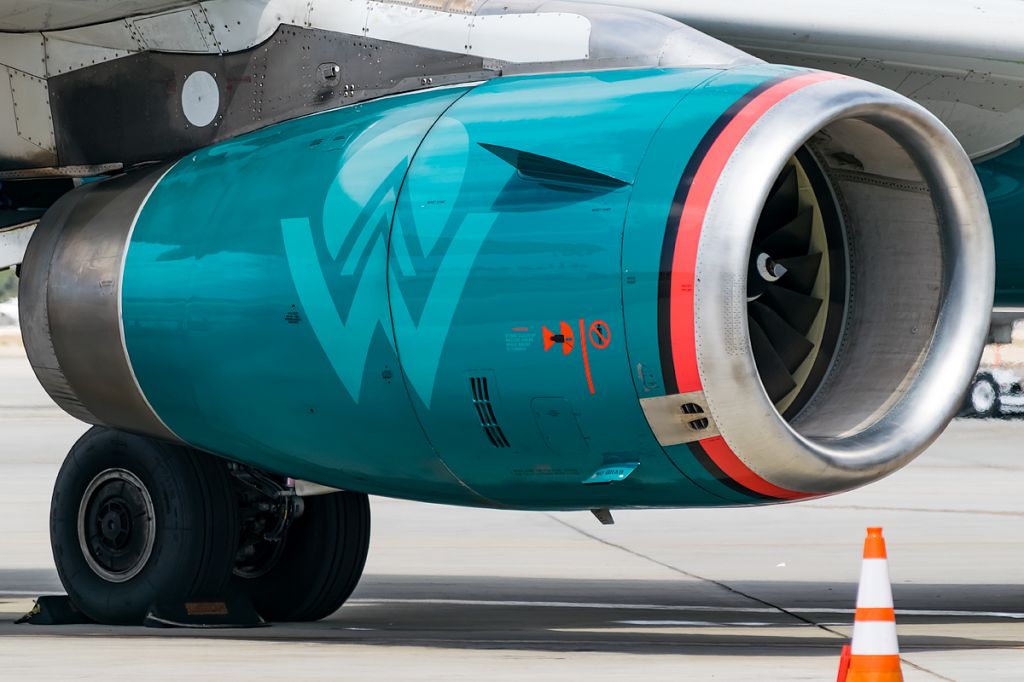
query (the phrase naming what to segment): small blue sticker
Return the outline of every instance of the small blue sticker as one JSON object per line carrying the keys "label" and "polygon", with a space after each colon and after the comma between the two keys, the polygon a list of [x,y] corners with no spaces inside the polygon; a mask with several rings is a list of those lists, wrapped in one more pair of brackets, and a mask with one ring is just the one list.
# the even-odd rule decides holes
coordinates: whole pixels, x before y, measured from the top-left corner
{"label": "small blue sticker", "polygon": [[607,465],[600,468],[596,471],[587,479],[583,481],[583,485],[609,484],[625,480],[639,466],[639,462],[629,462],[627,463],[619,463],[612,465]]}

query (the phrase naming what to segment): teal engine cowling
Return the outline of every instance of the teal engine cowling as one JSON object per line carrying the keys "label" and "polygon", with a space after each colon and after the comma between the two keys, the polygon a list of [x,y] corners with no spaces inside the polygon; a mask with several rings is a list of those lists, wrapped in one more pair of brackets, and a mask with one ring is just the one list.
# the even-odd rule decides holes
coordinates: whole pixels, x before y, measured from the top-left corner
{"label": "teal engine cowling", "polygon": [[61,199],[41,222],[23,264],[22,321],[27,350],[40,380],[60,406],[85,421],[170,439],[283,475],[370,493],[454,504],[549,508],[735,505],[803,498],[849,489],[891,473],[921,452],[951,419],[980,354],[992,297],[993,257],[986,205],[971,164],[951,134],[927,112],[896,94],[859,81],[788,67],[758,66],[726,70],[656,69],[523,76],[386,98],[278,124],[160,165],[82,187]]}

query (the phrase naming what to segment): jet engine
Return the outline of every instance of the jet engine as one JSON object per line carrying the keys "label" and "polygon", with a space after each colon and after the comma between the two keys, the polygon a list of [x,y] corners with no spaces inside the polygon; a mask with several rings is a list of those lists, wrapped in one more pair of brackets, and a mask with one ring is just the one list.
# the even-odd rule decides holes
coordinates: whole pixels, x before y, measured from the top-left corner
{"label": "jet engine", "polygon": [[457,504],[553,509],[751,504],[831,494],[873,481],[903,466],[924,450],[950,421],[982,351],[993,292],[993,253],[986,205],[972,165],[954,137],[926,110],[884,88],[820,72],[759,64],[730,69],[638,69],[509,77],[385,98],[285,122],[192,153],[173,164],[151,167],[74,190],[49,210],[36,232],[23,265],[22,324],[30,361],[51,397],[81,420],[176,441],[269,471],[339,488]]}

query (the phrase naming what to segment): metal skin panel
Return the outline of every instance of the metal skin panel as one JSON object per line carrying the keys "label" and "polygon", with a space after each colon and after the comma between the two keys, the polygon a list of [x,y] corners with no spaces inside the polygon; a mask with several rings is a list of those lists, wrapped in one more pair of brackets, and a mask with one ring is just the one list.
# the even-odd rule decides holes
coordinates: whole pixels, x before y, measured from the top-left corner
{"label": "metal skin panel", "polygon": [[983,0],[971,2],[935,2],[931,0],[828,2],[793,0],[768,6],[760,0],[733,0],[729,2],[708,2],[704,0],[606,0],[608,4],[641,8],[673,18],[768,61],[843,73],[889,87],[917,101],[938,116],[956,135],[971,157],[997,150],[1019,138],[1024,130],[1024,100],[1021,85],[1024,63],[1021,59],[1020,4],[1017,0]]}
{"label": "metal skin panel", "polygon": [[[434,127],[413,161],[396,217],[392,244],[409,243],[410,261],[406,267],[393,257],[390,281],[396,340],[420,419],[440,456],[456,474],[484,496],[511,506],[532,508],[719,504],[721,500],[692,485],[675,469],[653,437],[632,385],[621,301],[622,229],[641,165],[660,124],[687,92],[716,72],[700,70],[675,71],[623,70],[497,79],[479,86],[457,102]],[[541,155],[597,172],[626,184],[613,188],[537,181],[485,148],[485,144]],[[487,440],[471,407],[471,377],[491,372],[495,415],[512,447],[496,450]],[[625,462],[640,462],[629,479],[606,487],[581,485],[599,468]],[[662,235],[672,190],[647,197],[661,216],[644,227]],[[560,333],[564,323],[575,341],[567,354],[559,342],[545,349],[545,327]],[[531,407],[538,398],[562,402],[539,416]],[[572,431],[574,418],[589,448],[560,435]],[[677,129],[674,141],[683,146],[694,132]],[[685,157],[679,156],[672,171],[677,180]],[[591,327],[606,324],[609,341]]]}
{"label": "metal skin panel", "polygon": [[[541,509],[715,505],[751,502],[695,485],[664,455],[638,403],[622,308],[622,239],[627,210],[658,217],[635,229],[651,232],[655,265],[675,185],[694,143],[706,130],[678,125],[667,139],[658,130],[688,92],[719,72],[702,70],[625,70],[502,79],[477,86],[395,97],[289,122],[190,155],[167,173],[142,210],[125,259],[123,317],[127,351],[147,398],[176,435],[199,448],[316,483],[434,502]],[[518,168],[483,145],[520,150],[549,160],[549,173]],[[691,123],[715,119],[731,101],[727,96],[693,99]],[[628,479],[607,485],[583,485],[598,469],[625,463],[640,463]],[[660,171],[673,177],[657,191],[633,195],[638,178]],[[678,157],[654,156],[654,169],[646,162],[654,141],[676,146]],[[477,400],[473,380],[486,379],[486,400]],[[746,78],[756,84],[769,70],[757,67]],[[496,428],[509,447],[494,446]],[[580,167],[592,175],[571,176]]]}
{"label": "metal skin panel", "polygon": [[416,499],[459,504],[484,504],[443,467],[417,423],[392,342],[385,277],[388,228],[405,168],[429,127],[465,89],[446,89],[365,104],[300,119],[197,152],[179,162],[154,191],[139,217],[126,257],[122,315],[127,348],[136,374],[153,406],[175,433],[197,447],[274,471],[333,486]]}
{"label": "metal skin panel", "polygon": [[83,421],[144,433],[170,440],[175,439],[142,396],[125,353],[119,326],[119,276],[130,231],[139,207],[167,168],[156,166],[102,183],[91,183],[65,195],[43,217],[25,253],[19,299],[24,342],[30,362],[42,386],[61,407]]}
{"label": "metal skin panel", "polygon": [[[785,73],[799,71],[784,68],[766,66],[715,72],[686,96],[670,113],[652,141],[643,166],[639,172],[624,232],[622,269],[621,273],[626,324],[632,375],[637,393],[643,400],[666,396],[658,335],[649,331],[658,328],[659,276],[662,270],[661,251],[665,236],[664,229],[651,229],[655,225],[663,226],[668,213],[663,197],[675,195],[684,167],[705,134],[731,105],[758,86]],[[749,494],[737,491],[709,472],[700,460],[705,457],[698,444],[675,444],[664,448],[673,463],[690,479],[712,494],[739,504],[750,503],[752,499]]]}
{"label": "metal skin panel", "polygon": [[[175,158],[181,154],[292,118],[392,94],[451,84],[480,81],[496,74],[483,68],[481,58],[313,29],[282,25],[265,43],[242,52],[226,54],[181,54],[169,52],[145,52],[49,78],[57,150],[61,165],[120,162],[126,165]],[[187,79],[197,73],[209,74],[215,85],[212,120],[195,123],[187,118]],[[0,159],[0,169],[25,167]]]}
{"label": "metal skin panel", "polygon": [[0,5],[0,31],[29,31],[50,30],[97,23],[148,12],[156,12],[187,4],[194,0],[78,0],[72,2],[40,2],[36,0],[1,0]]}

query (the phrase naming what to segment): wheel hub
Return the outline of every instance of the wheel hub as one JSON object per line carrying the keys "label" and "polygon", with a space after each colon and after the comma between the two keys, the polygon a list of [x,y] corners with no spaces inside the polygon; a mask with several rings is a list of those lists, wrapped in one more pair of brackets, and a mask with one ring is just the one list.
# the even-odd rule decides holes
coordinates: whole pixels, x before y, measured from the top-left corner
{"label": "wheel hub", "polygon": [[119,583],[128,581],[142,571],[151,556],[155,537],[155,514],[152,499],[147,488],[135,474],[123,469],[116,468],[102,471],[88,485],[81,499],[78,516],[78,533],[80,548],[87,563],[94,573],[107,581]]}
{"label": "wheel hub", "polygon": [[976,383],[972,390],[972,400],[975,410],[979,412],[984,412],[991,408],[995,400],[995,393],[990,384],[983,381]]}
{"label": "wheel hub", "polygon": [[111,500],[106,503],[101,511],[100,528],[103,538],[104,544],[113,549],[120,549],[124,547],[131,533],[131,518],[127,506],[120,500]]}

